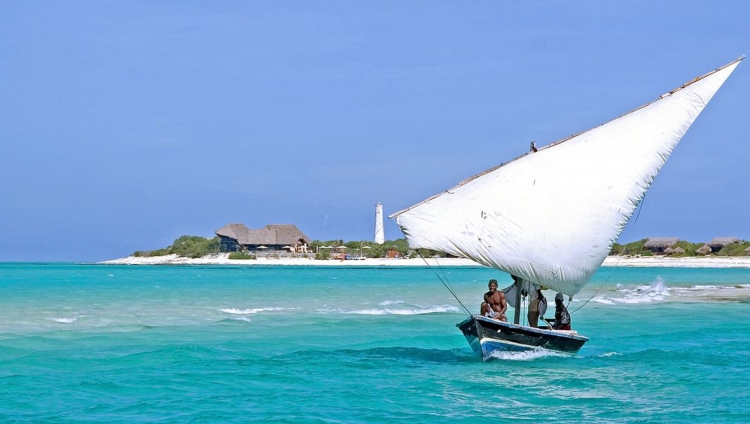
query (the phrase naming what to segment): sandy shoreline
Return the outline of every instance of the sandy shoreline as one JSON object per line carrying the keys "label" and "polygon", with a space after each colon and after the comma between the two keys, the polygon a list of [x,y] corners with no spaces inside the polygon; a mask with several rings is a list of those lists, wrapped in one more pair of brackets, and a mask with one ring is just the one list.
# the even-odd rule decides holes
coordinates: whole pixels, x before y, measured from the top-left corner
{"label": "sandy shoreline", "polygon": [[[285,258],[281,259],[261,258],[254,260],[234,260],[228,259],[228,254],[218,254],[195,259],[180,257],[176,255],[169,255],[154,257],[129,257],[100,262],[98,264],[133,265],[232,265],[255,266],[392,266],[427,266],[422,258],[408,259],[369,258],[362,260],[317,260],[297,258]],[[714,256],[682,258],[660,257],[653,256],[649,257],[607,257],[602,266],[611,267],[664,267],[687,268],[750,268],[750,256],[742,257],[718,257]],[[480,266],[472,261],[459,258],[430,258],[426,260],[430,266]]]}
{"label": "sandy shoreline", "polygon": [[[223,254],[211,255],[195,259],[180,257],[176,255],[168,255],[156,257],[130,257],[100,262],[100,264],[147,265],[233,265],[256,266],[427,266],[422,258],[410,259],[369,258],[360,260],[317,260],[301,258],[260,258],[252,260],[236,260],[228,259],[228,253]],[[446,258],[434,259],[427,259],[430,266],[436,265],[445,266],[481,266],[470,260],[457,258]]]}

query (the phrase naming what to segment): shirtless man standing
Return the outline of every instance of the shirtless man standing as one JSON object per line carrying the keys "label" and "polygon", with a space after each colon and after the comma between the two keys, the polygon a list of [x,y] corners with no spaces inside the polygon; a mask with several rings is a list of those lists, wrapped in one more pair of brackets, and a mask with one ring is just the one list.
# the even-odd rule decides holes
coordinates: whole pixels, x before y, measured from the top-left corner
{"label": "shirtless man standing", "polygon": [[484,294],[484,301],[481,305],[480,310],[480,314],[491,318],[503,321],[507,321],[505,314],[507,306],[503,292],[497,290],[498,286],[496,279],[490,279],[488,285],[489,291]]}

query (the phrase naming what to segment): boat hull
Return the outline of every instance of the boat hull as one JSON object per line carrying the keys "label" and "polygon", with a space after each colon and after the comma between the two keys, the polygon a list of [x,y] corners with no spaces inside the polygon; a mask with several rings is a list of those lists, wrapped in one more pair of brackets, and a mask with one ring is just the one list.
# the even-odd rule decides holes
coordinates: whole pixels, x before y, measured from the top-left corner
{"label": "boat hull", "polygon": [[589,339],[574,332],[536,328],[509,323],[492,319],[479,315],[475,315],[456,325],[464,335],[474,351],[481,354],[485,360],[490,358],[493,352],[500,351],[526,351],[540,348],[570,353],[576,353]]}

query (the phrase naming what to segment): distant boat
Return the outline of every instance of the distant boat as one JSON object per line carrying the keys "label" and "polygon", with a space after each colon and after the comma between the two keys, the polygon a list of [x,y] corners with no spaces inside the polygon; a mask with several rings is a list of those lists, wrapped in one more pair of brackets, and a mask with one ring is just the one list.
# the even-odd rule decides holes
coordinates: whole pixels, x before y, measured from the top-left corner
{"label": "distant boat", "polygon": [[[504,271],[516,277],[516,294],[524,287],[545,287],[572,297],[586,285],[605,259],[611,247],[641,201],[656,175],[689,127],[740,62],[743,57],[662,95],[656,100],[602,125],[542,147],[533,146],[531,152],[467,179],[452,188],[392,215],[408,240],[410,247],[431,249],[470,259],[480,264]],[[521,296],[514,296],[515,315],[513,324],[470,313],[469,318],[457,325],[473,348],[487,360],[496,351],[544,348],[576,353],[588,339],[572,331],[534,328],[518,324]]]}

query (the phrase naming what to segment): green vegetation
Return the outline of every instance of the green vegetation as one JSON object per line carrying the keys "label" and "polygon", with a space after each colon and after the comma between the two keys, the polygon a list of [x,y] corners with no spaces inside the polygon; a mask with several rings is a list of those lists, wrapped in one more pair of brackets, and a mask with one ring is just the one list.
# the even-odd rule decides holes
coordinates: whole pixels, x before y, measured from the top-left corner
{"label": "green vegetation", "polygon": [[[426,258],[435,256],[446,257],[446,253],[427,249],[422,249],[414,250],[409,247],[405,238],[393,240],[387,240],[382,245],[374,243],[370,241],[353,241],[345,242],[342,240],[329,240],[325,241],[317,240],[311,242],[311,247],[313,252],[317,252],[315,258],[322,260],[329,259],[338,254],[345,254],[357,256],[362,256],[370,258],[381,258],[388,257],[389,252],[393,251],[397,253],[398,257],[407,257],[414,258],[420,255]],[[344,246],[347,249],[341,249],[340,246]]]}
{"label": "green vegetation", "polygon": [[654,254],[650,250],[643,247],[648,239],[643,239],[623,245],[615,243],[610,251],[610,255],[615,255],[620,256],[629,255],[633,256],[637,255],[646,256],[651,256]]}
{"label": "green vegetation", "polygon": [[[653,252],[643,247],[648,239],[641,240],[623,245],[615,243],[610,251],[610,255],[631,255],[652,256]],[[670,247],[673,249],[682,248],[685,253],[673,253],[668,255],[672,257],[681,257],[704,256],[704,254],[695,252],[706,243],[693,243],[685,240],[681,240]],[[719,256],[744,256],[748,254],[744,251],[750,246],[750,241],[742,240],[742,241],[725,246],[720,251],[712,254]]]}
{"label": "green vegetation", "polygon": [[173,244],[169,247],[152,251],[136,251],[133,256],[149,257],[154,256],[162,256],[172,254],[176,254],[183,257],[197,258],[211,254],[220,253],[220,239],[218,236],[210,239],[198,236],[192,236],[184,235],[175,240]]}
{"label": "green vegetation", "polygon": [[[397,256],[413,258],[422,257],[427,258],[448,256],[443,252],[426,249],[411,249],[405,238],[393,240],[387,240],[383,245],[375,244],[370,241],[359,241],[329,240],[325,241],[315,240],[311,242],[311,251],[315,252],[315,259],[324,260],[344,254],[372,258],[381,258],[388,257],[391,251],[396,252]],[[220,253],[220,240],[218,236],[210,239],[202,237],[184,235],[175,240],[171,246],[151,251],[135,251],[132,256],[141,257],[152,257],[173,254],[184,257],[197,258],[212,254]],[[642,239],[625,245],[614,243],[610,251],[610,255],[653,256],[653,252],[643,247],[648,239]],[[750,246],[750,241],[742,241],[728,245],[714,255],[720,256],[746,256],[745,250]],[[682,248],[685,253],[674,253],[669,256],[680,257],[703,256],[695,251],[705,243],[693,243],[682,240],[672,246],[673,249]],[[240,259],[249,260],[256,259],[255,255],[243,251],[230,253],[229,259]]]}
{"label": "green vegetation", "polygon": [[744,240],[739,241],[741,242],[731,244],[724,247],[718,252],[715,254],[718,256],[742,256],[746,255],[745,251],[750,245],[750,241]]}
{"label": "green vegetation", "polygon": [[256,256],[243,251],[239,252],[231,252],[228,257],[228,259],[247,260],[255,260]]}
{"label": "green vegetation", "polygon": [[695,251],[704,245],[704,243],[693,243],[681,240],[671,247],[674,249],[681,248],[686,251],[683,253],[674,253],[669,256],[680,257],[698,256],[703,255]]}
{"label": "green vegetation", "polygon": [[318,260],[325,260],[330,259],[331,255],[329,249],[320,249],[315,255],[315,259]]}
{"label": "green vegetation", "polygon": [[172,253],[185,257],[196,258],[211,254],[220,253],[220,239],[218,236],[211,239],[197,236],[182,236],[176,240],[171,247]]}
{"label": "green vegetation", "polygon": [[170,249],[171,248],[166,248],[162,249],[159,249],[151,251],[138,251],[134,252],[132,256],[139,257],[150,257],[163,256],[171,254]]}

